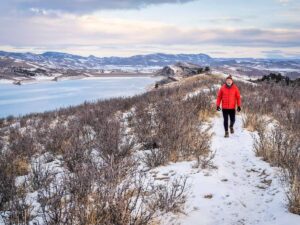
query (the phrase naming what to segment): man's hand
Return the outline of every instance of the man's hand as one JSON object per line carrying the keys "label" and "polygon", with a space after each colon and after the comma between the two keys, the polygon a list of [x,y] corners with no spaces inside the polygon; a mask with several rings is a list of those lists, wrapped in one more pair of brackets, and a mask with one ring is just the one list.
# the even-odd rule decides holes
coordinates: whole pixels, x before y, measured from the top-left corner
{"label": "man's hand", "polygon": [[217,107],[217,111],[221,111],[221,109],[218,105]]}
{"label": "man's hand", "polygon": [[237,108],[238,113],[239,112],[241,111],[241,107],[239,105]]}

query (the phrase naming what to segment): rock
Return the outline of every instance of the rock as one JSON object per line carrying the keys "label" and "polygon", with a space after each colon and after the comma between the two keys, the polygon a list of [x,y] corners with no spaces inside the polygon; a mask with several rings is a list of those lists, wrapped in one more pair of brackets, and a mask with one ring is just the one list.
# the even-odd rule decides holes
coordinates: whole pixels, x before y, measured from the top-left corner
{"label": "rock", "polygon": [[157,71],[156,75],[158,76],[177,77],[184,77],[191,76],[202,73],[206,71],[209,71],[209,67],[206,67],[204,68],[198,65],[190,63],[184,62],[179,62],[173,65],[166,66],[162,69],[158,71]]}

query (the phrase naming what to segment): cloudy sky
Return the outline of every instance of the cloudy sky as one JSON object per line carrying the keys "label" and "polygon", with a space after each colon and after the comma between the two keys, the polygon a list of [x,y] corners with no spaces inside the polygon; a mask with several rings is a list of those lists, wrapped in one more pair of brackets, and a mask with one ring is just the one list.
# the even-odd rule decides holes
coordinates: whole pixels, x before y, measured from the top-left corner
{"label": "cloudy sky", "polygon": [[159,52],[170,53],[206,53],[215,57],[277,57],[300,58],[300,0],[170,0],[0,0],[0,50],[23,52],[29,51],[39,53],[47,51],[59,51],[83,55],[108,56],[126,56]]}

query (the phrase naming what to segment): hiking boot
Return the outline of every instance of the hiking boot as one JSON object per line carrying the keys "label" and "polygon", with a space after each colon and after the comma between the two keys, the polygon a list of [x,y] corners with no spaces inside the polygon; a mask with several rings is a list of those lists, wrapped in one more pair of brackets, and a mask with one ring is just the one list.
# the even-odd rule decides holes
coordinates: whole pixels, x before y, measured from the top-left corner
{"label": "hiking boot", "polygon": [[227,131],[225,131],[225,136],[224,134],[225,139],[227,137],[229,137],[229,132]]}
{"label": "hiking boot", "polygon": [[232,133],[233,135],[234,131],[233,127],[230,127],[230,133]]}

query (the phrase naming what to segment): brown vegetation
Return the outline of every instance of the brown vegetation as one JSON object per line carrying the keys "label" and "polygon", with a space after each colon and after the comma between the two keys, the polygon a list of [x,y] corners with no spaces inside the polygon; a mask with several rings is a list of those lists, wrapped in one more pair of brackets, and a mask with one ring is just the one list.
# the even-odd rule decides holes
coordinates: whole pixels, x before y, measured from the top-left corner
{"label": "brown vegetation", "polygon": [[295,85],[288,85],[281,83],[270,82],[268,83],[262,83],[258,85],[254,85],[243,83],[238,83],[243,95],[243,99],[245,115],[244,120],[244,126],[249,129],[257,131],[255,138],[254,148],[258,156],[271,163],[271,165],[282,167],[282,178],[289,183],[290,189],[287,194],[289,202],[289,208],[292,213],[300,214],[300,100],[300,95],[299,86]]}
{"label": "brown vegetation", "polygon": [[[203,79],[199,77],[188,80],[179,86],[161,88],[128,98],[116,98],[100,101],[96,103],[85,103],[76,107],[69,107],[55,111],[29,115],[19,118],[8,117],[5,121],[1,119],[0,184],[0,215],[5,224],[26,224],[39,220],[46,224],[134,224],[149,224],[159,213],[176,212],[181,212],[186,197],[187,179],[182,178],[169,181],[167,186],[157,185],[147,177],[144,169],[140,170],[139,166],[143,165],[146,170],[172,161],[185,160],[197,160],[197,166],[205,167],[210,159],[210,139],[209,126],[203,121],[209,117],[211,109],[211,103],[215,94],[215,90],[206,93],[202,93],[187,100],[182,100],[186,94],[196,89],[210,87],[215,81],[210,78]],[[36,204],[25,200],[29,196],[35,196]],[[136,157],[137,150],[142,154],[142,160]],[[120,118],[126,114],[125,118]]]}

